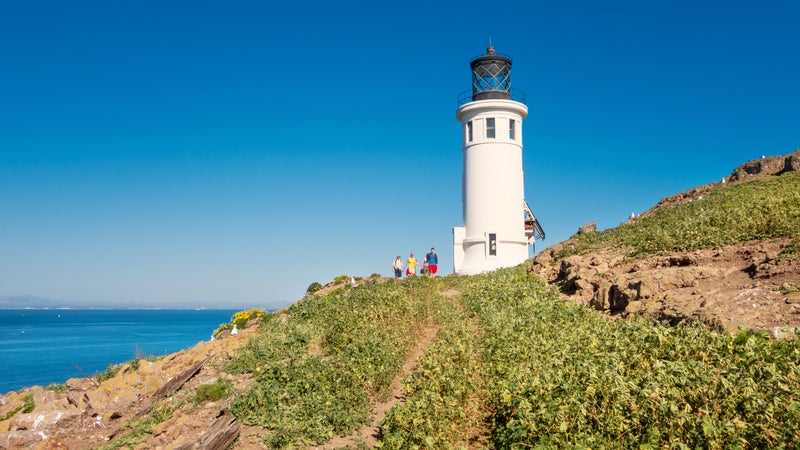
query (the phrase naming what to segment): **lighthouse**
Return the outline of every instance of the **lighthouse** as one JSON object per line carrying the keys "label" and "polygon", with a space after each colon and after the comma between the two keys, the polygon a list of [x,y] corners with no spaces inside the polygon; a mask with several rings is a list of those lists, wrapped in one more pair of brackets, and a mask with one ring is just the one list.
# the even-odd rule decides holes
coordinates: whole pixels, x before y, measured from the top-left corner
{"label": "lighthouse", "polygon": [[538,238],[544,239],[544,233],[524,198],[523,159],[523,122],[528,113],[523,92],[511,88],[511,59],[496,53],[490,44],[485,54],[470,61],[473,88],[460,95],[456,115],[462,127],[463,173],[462,182],[463,226],[453,228],[454,244],[454,270],[456,274],[475,274],[520,264],[528,258],[528,247]]}

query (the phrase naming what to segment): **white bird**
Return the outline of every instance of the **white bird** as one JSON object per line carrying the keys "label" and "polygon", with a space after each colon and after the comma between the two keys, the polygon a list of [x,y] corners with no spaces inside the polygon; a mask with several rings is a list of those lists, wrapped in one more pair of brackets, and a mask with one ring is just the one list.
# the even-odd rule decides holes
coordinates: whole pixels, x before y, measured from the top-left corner
{"label": "white bird", "polygon": [[232,330],[231,329],[231,334],[233,335],[238,334],[238,331],[237,326],[235,323]]}

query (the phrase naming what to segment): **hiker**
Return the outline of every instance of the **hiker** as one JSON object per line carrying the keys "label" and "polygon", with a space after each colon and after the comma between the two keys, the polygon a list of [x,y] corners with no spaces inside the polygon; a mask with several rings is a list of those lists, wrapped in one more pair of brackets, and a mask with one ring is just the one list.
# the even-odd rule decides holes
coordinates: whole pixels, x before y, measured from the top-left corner
{"label": "hiker", "polygon": [[397,256],[393,264],[393,268],[395,276],[395,279],[400,279],[402,275],[402,272],[403,262],[400,255],[397,255]]}
{"label": "hiker", "polygon": [[432,247],[430,253],[426,254],[425,259],[425,263],[427,266],[427,271],[428,275],[432,277],[436,275],[438,268],[438,257],[435,252],[435,248]]}
{"label": "hiker", "polygon": [[406,262],[407,267],[406,270],[406,275],[409,276],[415,276],[416,274],[416,267],[417,263],[413,253],[412,251]]}

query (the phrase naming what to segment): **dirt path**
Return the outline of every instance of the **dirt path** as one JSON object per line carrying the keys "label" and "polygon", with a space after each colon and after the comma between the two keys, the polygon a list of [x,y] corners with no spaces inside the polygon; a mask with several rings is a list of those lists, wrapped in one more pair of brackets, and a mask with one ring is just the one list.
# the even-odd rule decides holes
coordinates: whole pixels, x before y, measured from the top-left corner
{"label": "dirt path", "polygon": [[[402,381],[408,378],[417,370],[419,361],[433,343],[438,332],[438,327],[434,324],[430,323],[419,332],[416,345],[406,360],[401,370],[390,385],[391,395],[387,401],[376,404],[373,410],[373,420],[371,424],[366,425],[352,435],[344,437],[336,437],[324,445],[310,447],[310,449],[329,450],[360,446],[375,448],[379,442],[380,424],[385,418],[388,411],[406,399],[406,393],[402,386]],[[457,291],[443,293],[449,298],[457,295]],[[431,306],[429,300],[429,311]]]}

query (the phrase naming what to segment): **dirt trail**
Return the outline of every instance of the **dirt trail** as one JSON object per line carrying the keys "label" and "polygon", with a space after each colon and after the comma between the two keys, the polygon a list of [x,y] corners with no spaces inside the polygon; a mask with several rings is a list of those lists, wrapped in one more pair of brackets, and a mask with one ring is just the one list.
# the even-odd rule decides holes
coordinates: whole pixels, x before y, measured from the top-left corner
{"label": "dirt trail", "polygon": [[[406,399],[406,393],[402,386],[402,381],[411,376],[418,368],[419,359],[424,355],[434,342],[439,329],[434,323],[430,323],[418,333],[416,345],[405,361],[401,371],[394,379],[390,385],[391,393],[389,400],[376,404],[373,410],[373,420],[371,424],[366,425],[352,435],[344,437],[336,437],[324,445],[310,447],[310,449],[328,450],[352,447],[359,445],[375,448],[379,442],[380,424],[385,418],[388,411]],[[450,290],[442,294],[451,299],[459,292]],[[427,308],[431,311],[431,303],[429,299]]]}

